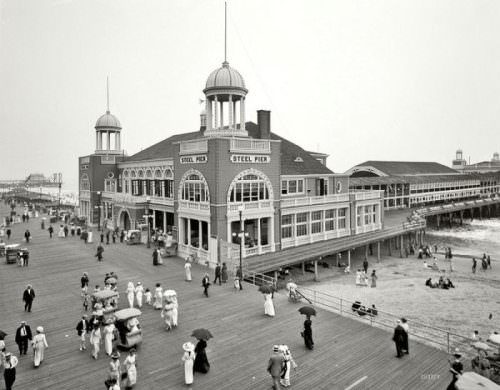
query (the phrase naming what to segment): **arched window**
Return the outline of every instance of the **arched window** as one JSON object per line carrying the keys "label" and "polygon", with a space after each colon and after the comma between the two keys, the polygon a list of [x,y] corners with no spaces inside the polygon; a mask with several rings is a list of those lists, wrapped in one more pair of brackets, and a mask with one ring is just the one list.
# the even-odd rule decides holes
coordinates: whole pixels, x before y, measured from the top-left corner
{"label": "arched window", "polygon": [[229,187],[228,198],[228,203],[252,202],[273,199],[272,187],[270,182],[266,175],[254,169],[250,169],[240,173],[233,181]]}
{"label": "arched window", "polygon": [[83,173],[81,177],[80,190],[89,191],[90,189],[90,183],[88,175],[85,173],[84,175]]}
{"label": "arched window", "polygon": [[208,185],[205,179],[201,173],[197,171],[191,170],[185,173],[180,185],[180,199],[183,200],[193,202],[209,202],[209,190]]}

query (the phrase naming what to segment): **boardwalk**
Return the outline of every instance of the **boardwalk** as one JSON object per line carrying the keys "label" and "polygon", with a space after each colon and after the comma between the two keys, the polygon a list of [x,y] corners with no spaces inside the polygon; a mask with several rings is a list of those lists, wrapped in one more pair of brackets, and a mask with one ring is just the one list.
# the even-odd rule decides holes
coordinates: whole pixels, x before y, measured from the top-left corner
{"label": "boardwalk", "polygon": [[[211,330],[215,337],[210,341],[207,351],[212,370],[206,375],[196,374],[193,389],[271,389],[270,379],[265,369],[273,344],[288,343],[299,367],[292,375],[292,389],[441,389],[450,381],[446,354],[438,350],[413,342],[410,355],[401,360],[394,357],[395,352],[390,333],[322,310],[312,322],[316,347],[314,351],[306,350],[299,334],[304,319],[297,312],[298,306],[290,303],[279,293],[275,298],[277,316],[271,319],[263,316],[263,299],[255,287],[245,284],[245,290],[237,293],[229,286],[211,286],[209,299],[202,297],[201,278],[205,268],[194,266],[192,283],[183,282],[183,260],[170,258],[163,266],[153,267],[150,252],[143,246],[109,245],[105,247],[104,262],[98,263],[94,256],[96,244],[86,244],[75,238],[49,240],[47,231],[40,230],[39,220],[13,227],[13,241],[18,242],[28,224],[34,239],[29,246],[31,253],[30,266],[26,269],[0,262],[0,328],[9,333],[6,339],[7,349],[19,355],[14,340],[15,327],[24,319],[33,327],[44,325],[49,345],[43,365],[37,370],[33,369],[30,356],[20,358],[15,389],[103,389],[108,360],[104,355],[95,362],[87,352],[79,352],[75,326],[81,315],[79,279],[84,270],[89,272],[91,285],[102,284],[104,273],[114,271],[118,274],[120,292],[124,291],[128,281],[140,281],[150,289],[159,280],[164,287],[176,289],[179,297],[179,328],[169,333],[164,331],[159,313],[146,306],[141,318],[145,339],[138,352],[138,389],[184,389],[181,343],[189,340],[192,329],[202,326]],[[37,294],[32,313],[24,313],[21,298],[26,283],[32,283]],[[124,308],[126,299],[122,293],[120,306]]]}

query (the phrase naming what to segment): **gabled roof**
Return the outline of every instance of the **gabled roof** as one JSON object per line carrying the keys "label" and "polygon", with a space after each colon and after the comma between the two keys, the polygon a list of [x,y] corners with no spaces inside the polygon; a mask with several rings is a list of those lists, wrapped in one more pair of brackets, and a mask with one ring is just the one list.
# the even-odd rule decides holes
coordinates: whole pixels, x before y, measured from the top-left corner
{"label": "gabled roof", "polygon": [[458,174],[457,171],[444,165],[434,162],[384,161],[368,161],[357,165],[346,172],[346,173],[351,174],[358,173],[359,176],[362,176],[361,171],[367,171],[376,172],[376,176],[403,176],[426,175],[441,175]]}
{"label": "gabled roof", "polygon": [[[281,175],[333,174],[333,172],[317,160],[311,156],[311,154],[297,145],[271,132],[270,139],[281,141]],[[174,143],[198,138],[202,138],[200,131],[193,132],[174,135],[147,148],[125,159],[124,162],[152,160],[173,157],[176,146]],[[259,138],[259,129],[258,125],[252,122],[246,122],[246,129],[250,137],[255,138]]]}
{"label": "gabled roof", "polygon": [[[298,175],[321,174],[333,174],[334,172],[327,168],[327,167],[311,156],[311,154],[299,146],[276,134],[271,132],[270,135],[270,140],[281,140],[281,175]],[[259,138],[259,126],[251,121],[246,124],[246,129],[250,137]]]}
{"label": "gabled roof", "polygon": [[172,158],[174,154],[174,143],[176,142],[194,139],[200,137],[200,131],[178,134],[172,136],[149,147],[129,157],[124,160],[125,162],[150,160],[166,158]]}

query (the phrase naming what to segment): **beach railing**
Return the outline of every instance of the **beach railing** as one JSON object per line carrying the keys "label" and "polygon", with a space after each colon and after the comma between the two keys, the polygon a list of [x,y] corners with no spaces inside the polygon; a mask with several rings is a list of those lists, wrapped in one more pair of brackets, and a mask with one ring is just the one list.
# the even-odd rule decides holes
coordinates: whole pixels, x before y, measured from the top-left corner
{"label": "beach railing", "polygon": [[[296,291],[313,305],[328,311],[334,312],[346,317],[351,317],[355,319],[391,332],[396,325],[396,321],[402,317],[376,308],[376,315],[371,311],[374,309],[369,307],[353,309],[353,305],[355,302],[332,295],[328,293],[300,286]],[[473,356],[474,350],[471,345],[472,340],[470,338],[427,324],[421,322],[409,315],[406,317],[410,326],[410,330],[409,334],[410,338],[417,339],[429,345],[436,347],[449,353],[451,353],[458,348],[460,353],[469,357]]]}

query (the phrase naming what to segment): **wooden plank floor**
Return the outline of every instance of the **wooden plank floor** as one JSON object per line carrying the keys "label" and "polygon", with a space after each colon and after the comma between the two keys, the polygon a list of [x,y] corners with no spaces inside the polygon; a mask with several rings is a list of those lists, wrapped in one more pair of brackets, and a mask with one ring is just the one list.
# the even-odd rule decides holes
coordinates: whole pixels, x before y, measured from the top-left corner
{"label": "wooden plank floor", "polygon": [[[18,242],[28,225],[34,240],[28,245],[31,252],[30,267],[24,268],[6,264],[2,257],[0,265],[0,328],[10,334],[6,339],[7,348],[19,356],[14,340],[15,330],[21,320],[26,319],[33,329],[40,325],[44,326],[49,346],[44,364],[38,369],[33,369],[30,355],[20,359],[15,389],[102,389],[109,360],[104,355],[95,362],[87,352],[79,352],[75,326],[82,313],[80,297],[79,279],[84,270],[89,272],[91,286],[102,283],[105,272],[114,271],[118,274],[120,291],[124,292],[128,281],[140,281],[150,289],[157,281],[179,293],[179,327],[172,332],[165,332],[159,312],[149,307],[144,308],[141,320],[145,339],[138,352],[138,383],[135,389],[183,389],[182,343],[189,340],[191,331],[198,327],[207,327],[215,336],[208,344],[207,352],[212,370],[207,374],[196,374],[193,389],[271,389],[270,380],[266,368],[273,344],[285,343],[289,345],[299,367],[296,373],[292,373],[292,388],[297,389],[344,389],[366,376],[354,389],[444,389],[450,379],[446,353],[413,341],[410,356],[397,360],[390,333],[322,310],[312,322],[316,347],[314,351],[307,351],[299,334],[304,318],[297,313],[298,305],[289,303],[284,295],[275,296],[276,318],[268,318],[263,315],[263,298],[255,287],[246,284],[243,292],[237,292],[229,286],[211,286],[209,299],[202,297],[201,278],[206,268],[194,266],[192,283],[184,282],[183,261],[177,258],[168,259],[163,266],[153,267],[151,253],[143,246],[109,245],[105,247],[104,262],[98,263],[94,256],[96,244],[86,244],[75,238],[49,240],[47,230],[41,230],[39,220],[33,220],[26,224],[14,225],[12,241]],[[32,283],[37,295],[31,313],[24,313],[21,295],[27,283]],[[124,308],[126,299],[122,293],[120,306]],[[0,215],[6,215],[3,204]]]}

